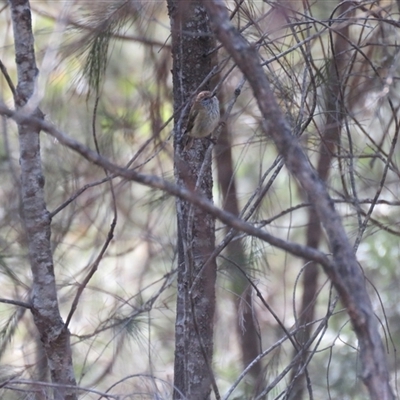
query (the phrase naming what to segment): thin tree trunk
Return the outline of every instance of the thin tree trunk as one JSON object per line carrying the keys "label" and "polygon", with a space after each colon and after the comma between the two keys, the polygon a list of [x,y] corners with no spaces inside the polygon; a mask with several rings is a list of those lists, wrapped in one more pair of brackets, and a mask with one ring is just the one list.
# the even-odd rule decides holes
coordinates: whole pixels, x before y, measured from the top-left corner
{"label": "thin tree trunk", "polygon": [[[176,199],[178,229],[178,282],[176,327],[175,336],[176,343],[174,373],[174,399],[209,399],[212,385],[217,393],[212,371],[213,331],[215,300],[216,260],[209,257],[215,246],[215,220],[211,215],[183,200]],[[196,139],[191,149],[183,152],[181,136],[184,130],[188,109],[183,107],[190,101],[190,96],[197,91],[199,86],[211,69],[211,56],[206,56],[215,45],[205,10],[198,1],[168,0],[168,7],[171,24],[173,67],[173,80],[175,125],[174,129],[175,167],[175,177],[178,184],[205,195],[208,199],[212,199],[212,182],[211,157],[205,160],[206,151],[210,144],[207,139]],[[201,90],[207,89],[208,83]],[[201,167],[205,161],[205,168]]]}
{"label": "thin tree trunk", "polygon": [[[239,266],[244,272],[248,272],[248,264],[245,249],[241,240],[236,240],[227,244],[226,251],[231,279],[231,289],[235,296],[234,300],[237,314],[236,323],[236,327],[241,347],[243,368],[245,368],[259,355],[261,348],[260,339],[255,322],[255,318],[253,306],[252,288],[244,275],[238,268]],[[231,144],[228,126],[224,124],[216,148],[216,158],[218,182],[223,196],[223,209],[236,216],[239,216],[239,208],[238,204],[232,157]],[[261,365],[258,361],[250,370],[249,373],[253,379],[252,388],[261,386]],[[226,227],[226,232],[230,231],[230,227]]]}
{"label": "thin tree trunk", "polygon": [[[29,256],[33,279],[31,301],[31,309],[34,321],[39,333],[48,361],[52,382],[61,386],[54,389],[54,398],[58,400],[75,400],[77,397],[74,389],[61,387],[64,385],[75,385],[70,338],[70,333],[65,327],[59,312],[50,238],[51,233],[50,228],[51,221],[46,206],[44,196],[44,178],[41,165],[39,128],[33,124],[18,124],[20,151],[21,187],[23,218],[29,249]],[[36,65],[34,50],[34,42],[31,23],[31,15],[29,1],[25,0],[10,0],[15,46],[18,81],[15,97],[16,108],[29,112],[42,119],[42,114],[36,105],[28,102],[33,97],[38,71]]]}
{"label": "thin tree trunk", "polygon": [[[347,39],[349,35],[349,25],[345,24],[338,28],[333,47],[332,58],[328,74],[325,95],[326,103],[325,107],[326,119],[325,125],[321,135],[321,140],[319,148],[319,158],[317,166],[318,175],[322,181],[326,182],[328,178],[332,160],[340,140],[342,122],[344,117],[343,96],[345,76],[350,57],[348,52],[349,46]],[[309,262],[304,271],[302,280],[303,292],[302,301],[297,326],[305,326],[296,336],[300,349],[310,339],[312,331],[312,322],[315,316],[315,310],[318,287],[319,267],[316,262]],[[306,236],[306,245],[318,249],[323,233],[319,217],[314,208],[310,206]],[[294,400],[301,399],[305,388],[305,377],[304,372],[298,372],[303,366],[307,353],[303,353],[303,356],[292,370],[290,382],[294,382],[289,398]],[[346,15],[352,4],[345,2],[339,7],[339,14]]]}

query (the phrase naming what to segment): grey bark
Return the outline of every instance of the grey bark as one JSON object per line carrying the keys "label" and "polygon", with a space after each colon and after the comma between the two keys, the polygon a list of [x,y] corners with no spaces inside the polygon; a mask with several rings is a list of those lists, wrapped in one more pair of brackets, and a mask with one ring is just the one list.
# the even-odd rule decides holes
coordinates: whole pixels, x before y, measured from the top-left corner
{"label": "grey bark", "polygon": [[[75,385],[75,380],[72,363],[72,356],[70,344],[70,333],[65,327],[59,312],[50,238],[51,234],[50,226],[51,222],[46,206],[44,192],[45,179],[42,170],[40,151],[40,128],[38,124],[28,123],[18,123],[20,151],[21,186],[22,209],[33,280],[31,291],[31,309],[35,325],[38,330],[48,362],[52,382],[61,385]],[[18,83],[16,90],[15,101],[17,110],[23,110],[41,119],[43,116],[36,104],[31,104],[30,100],[34,93],[38,71],[36,64],[34,49],[34,40],[31,23],[31,15],[29,1],[25,0],[10,0],[11,12],[14,36]],[[53,390],[55,400],[73,400],[77,398],[74,389],[59,387]]]}
{"label": "grey bark", "polygon": [[[215,301],[216,259],[210,256],[215,246],[215,221],[213,216],[181,199],[176,199],[178,231],[178,276],[177,309],[175,332],[174,399],[209,399],[212,385],[217,393],[211,367],[213,348],[213,332]],[[191,149],[183,152],[182,139],[188,109],[185,105],[189,104],[191,95],[199,91],[199,86],[212,69],[211,57],[207,55],[214,46],[213,34],[210,30],[206,13],[200,2],[192,1],[168,0],[168,8],[171,24],[172,41],[175,132],[174,144],[175,152],[175,177],[177,184],[202,194],[208,199],[212,199],[212,175],[210,158],[206,159],[207,148],[211,145],[207,139],[196,139]],[[209,81],[201,89],[209,89]]]}
{"label": "grey bark", "polygon": [[389,384],[389,375],[384,348],[379,334],[377,322],[364,282],[364,277],[358,264],[352,247],[348,239],[338,214],[324,184],[319,178],[316,171],[312,168],[297,139],[292,134],[283,113],[274,97],[257,53],[231,24],[225,5],[221,0],[208,0],[202,2],[207,10],[217,37],[245,75],[251,86],[264,120],[263,127],[265,134],[271,137],[283,158],[288,169],[299,182],[303,189],[307,193],[326,232],[332,254],[333,262],[330,268],[324,268],[339,294],[343,303],[346,307],[359,342],[362,367],[362,378],[369,391],[371,399],[378,400],[392,400],[394,396]]}

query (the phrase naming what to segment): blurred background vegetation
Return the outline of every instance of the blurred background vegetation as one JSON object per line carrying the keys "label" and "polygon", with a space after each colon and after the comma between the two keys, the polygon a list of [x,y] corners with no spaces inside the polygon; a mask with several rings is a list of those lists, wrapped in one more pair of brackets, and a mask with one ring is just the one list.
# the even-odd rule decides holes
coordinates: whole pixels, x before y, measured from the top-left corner
{"label": "blurred background vegetation", "polygon": [[[363,270],[388,353],[394,387],[397,391],[397,349],[400,340],[399,243],[399,210],[400,202],[398,134],[399,14],[395,1],[355,2],[351,16],[341,19],[335,2],[317,1],[313,4],[285,1],[278,8],[273,2],[227,2],[230,11],[238,9],[232,19],[250,43],[254,43],[265,62],[265,71],[282,108],[313,163],[318,161],[321,132],[326,116],[326,101],[333,42],[328,26],[349,23],[348,69],[342,74],[343,130],[327,183],[351,240],[361,239],[356,254]],[[100,152],[122,166],[129,164],[139,171],[173,180],[171,48],[169,20],[165,2],[129,1],[31,1],[42,108],[48,120],[77,140],[94,149],[96,138]],[[112,243],[82,296],[70,325],[77,382],[82,387],[125,394],[128,398],[171,398],[174,354],[176,239],[175,198],[116,177],[114,182],[117,222]],[[48,210],[52,213],[52,241],[62,317],[66,319],[78,286],[105,243],[114,214],[112,193],[104,171],[42,133],[42,157],[45,173]],[[219,76],[220,100],[225,107],[236,100],[227,120],[232,149],[234,173],[240,210],[254,205],[256,194],[271,185],[249,218],[251,222],[284,239],[304,243],[309,203],[281,163],[274,145],[261,134],[259,112],[251,91],[221,48],[218,60],[223,69]],[[18,142],[15,123],[2,119],[0,143],[0,272],[1,298],[27,300],[31,278],[20,214]],[[309,351],[316,351],[308,367],[315,399],[363,399],[368,397],[360,378],[357,342],[345,311],[339,304]],[[255,238],[243,237],[247,258],[245,266],[263,297],[288,330],[295,325],[304,288],[300,280],[307,263]],[[43,357],[30,313],[0,302],[0,381],[16,374],[25,379],[37,379]],[[221,394],[229,388],[243,369],[237,335],[232,327],[237,317],[231,294],[230,270],[221,256],[219,260],[214,360],[213,364]],[[16,82],[12,30],[7,2],[0,2],[0,59],[11,79]],[[255,295],[255,313],[263,351],[285,335],[276,320]],[[262,360],[267,385],[290,363],[292,347],[285,341]],[[319,274],[315,321],[325,317],[334,293],[325,275]],[[12,107],[12,95],[4,74],[0,74],[0,99]],[[271,390],[268,398],[276,398],[289,381],[287,376]],[[4,399],[26,398],[19,392],[2,388]],[[215,177],[214,202],[222,207],[221,193]],[[234,391],[231,398],[245,398],[243,384]],[[217,245],[225,236],[221,223],[217,229]],[[373,210],[363,232],[363,225],[371,206]],[[89,392],[81,398],[99,398]]]}

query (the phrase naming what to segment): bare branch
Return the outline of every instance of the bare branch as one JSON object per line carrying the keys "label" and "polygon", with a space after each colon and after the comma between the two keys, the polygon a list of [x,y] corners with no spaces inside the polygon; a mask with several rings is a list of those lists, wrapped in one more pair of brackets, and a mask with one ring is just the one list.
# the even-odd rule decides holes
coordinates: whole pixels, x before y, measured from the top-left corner
{"label": "bare branch", "polygon": [[264,241],[295,255],[320,263],[328,269],[332,266],[328,257],[320,251],[292,242],[278,238],[236,217],[232,214],[224,211],[217,207],[207,199],[197,193],[176,185],[157,176],[142,174],[130,169],[126,169],[115,164],[59,130],[52,124],[33,116],[27,116],[20,112],[16,112],[9,109],[4,105],[0,103],[0,113],[9,117],[20,123],[37,125],[44,131],[56,138],[59,142],[75,151],[91,162],[115,174],[128,180],[137,182],[153,188],[160,189],[174,196],[179,197],[188,201],[208,212],[220,220],[238,231],[245,232],[252,236],[257,237]]}
{"label": "bare branch", "polygon": [[360,344],[363,369],[362,377],[369,390],[372,399],[381,400],[385,399],[389,400],[394,398],[389,382],[389,375],[384,351],[377,324],[369,297],[365,287],[362,271],[359,267],[352,247],[347,237],[338,214],[323,182],[319,180],[317,173],[311,166],[299,144],[297,138],[292,135],[288,124],[273,95],[257,54],[254,48],[250,46],[231,24],[225,5],[221,0],[202,1],[212,21],[214,30],[218,38],[231,55],[247,78],[252,88],[263,116],[263,127],[265,134],[271,136],[284,159],[287,167],[292,174],[299,182],[309,197],[326,231],[333,255],[333,263],[331,268],[325,270],[335,286],[347,308]]}
{"label": "bare branch", "polygon": [[0,303],[15,305],[21,307],[25,308],[30,309],[32,308],[31,304],[27,303],[21,301],[8,299],[0,298]]}

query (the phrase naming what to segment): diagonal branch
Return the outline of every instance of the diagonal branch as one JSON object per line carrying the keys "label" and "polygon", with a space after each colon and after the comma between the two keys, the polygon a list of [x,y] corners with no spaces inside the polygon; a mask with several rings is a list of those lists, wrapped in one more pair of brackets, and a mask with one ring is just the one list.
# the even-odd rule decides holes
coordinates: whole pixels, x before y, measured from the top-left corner
{"label": "diagonal branch", "polygon": [[248,44],[236,29],[231,24],[224,2],[220,0],[203,1],[213,25],[215,34],[247,78],[252,88],[260,110],[264,118],[263,127],[265,134],[271,136],[284,160],[289,171],[297,179],[309,198],[315,209],[326,232],[333,255],[333,263],[331,268],[325,270],[340,295],[343,302],[346,306],[359,342],[363,370],[362,377],[368,389],[372,399],[389,400],[394,398],[389,383],[389,375],[383,346],[378,330],[378,326],[364,282],[364,277],[358,264],[353,250],[337,212],[324,184],[319,178],[303,151],[296,137],[292,135],[289,125],[277,103],[269,86],[267,78],[260,64],[260,60],[254,48]]}
{"label": "diagonal branch", "polygon": [[138,173],[136,170],[123,168],[111,162],[106,158],[65,134],[50,123],[33,116],[26,116],[22,111],[16,112],[9,109],[0,102],[0,113],[15,120],[18,124],[31,124],[37,126],[55,138],[62,144],[72,149],[91,162],[115,174],[128,180],[137,182],[153,188],[162,190],[172,195],[186,200],[208,212],[232,228],[258,238],[272,245],[288,252],[294,255],[318,262],[326,268],[330,269],[332,265],[330,260],[324,253],[312,248],[278,238],[259,228],[215,206],[213,203],[203,196],[186,188],[176,185],[157,176]]}

